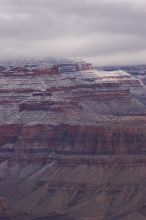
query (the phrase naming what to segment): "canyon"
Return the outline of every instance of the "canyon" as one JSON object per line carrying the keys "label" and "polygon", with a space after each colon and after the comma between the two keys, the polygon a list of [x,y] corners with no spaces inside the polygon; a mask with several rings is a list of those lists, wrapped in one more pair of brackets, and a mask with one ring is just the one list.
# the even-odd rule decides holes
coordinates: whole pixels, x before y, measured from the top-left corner
{"label": "canyon", "polygon": [[31,73],[20,74],[20,72],[8,74],[0,73],[0,220],[97,220],[146,220],[146,116],[146,88],[143,80],[121,70],[117,70],[108,72],[95,70],[96,69],[75,72],[71,73],[58,73],[54,68],[49,71],[37,71],[37,74]]}

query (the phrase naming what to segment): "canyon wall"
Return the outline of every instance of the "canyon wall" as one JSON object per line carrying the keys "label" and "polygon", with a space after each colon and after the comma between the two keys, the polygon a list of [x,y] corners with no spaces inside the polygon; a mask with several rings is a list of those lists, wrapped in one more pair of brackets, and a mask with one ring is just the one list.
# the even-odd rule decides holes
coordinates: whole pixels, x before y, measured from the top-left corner
{"label": "canyon wall", "polygon": [[22,78],[19,72],[13,76],[8,74],[0,76],[1,81],[0,90],[0,219],[5,220],[87,220],[146,220],[146,174],[145,170],[146,162],[146,101],[145,97],[146,91],[145,87],[140,80],[136,79],[129,74],[122,71],[118,71],[107,73],[93,70],[80,72],[64,74],[41,72],[37,71],[37,74],[31,75],[26,74]]}

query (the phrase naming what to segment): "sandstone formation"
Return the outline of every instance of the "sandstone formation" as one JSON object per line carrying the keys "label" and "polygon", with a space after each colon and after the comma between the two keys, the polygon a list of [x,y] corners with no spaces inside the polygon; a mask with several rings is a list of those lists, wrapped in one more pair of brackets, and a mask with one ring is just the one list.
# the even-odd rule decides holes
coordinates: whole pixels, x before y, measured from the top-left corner
{"label": "sandstone formation", "polygon": [[146,214],[146,123],[146,89],[143,82],[127,73],[122,71],[106,72],[99,72],[95,70],[78,72],[66,74],[50,73],[37,70],[37,74],[26,74],[21,77],[21,69],[15,69],[17,74],[8,74],[0,76],[0,185],[0,219],[4,220],[8,219],[23,220],[146,220]]}

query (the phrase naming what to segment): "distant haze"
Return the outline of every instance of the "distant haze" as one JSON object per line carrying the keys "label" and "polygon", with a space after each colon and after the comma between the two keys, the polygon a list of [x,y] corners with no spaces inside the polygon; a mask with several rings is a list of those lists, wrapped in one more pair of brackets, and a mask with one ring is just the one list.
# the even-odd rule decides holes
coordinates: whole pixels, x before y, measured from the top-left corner
{"label": "distant haze", "polygon": [[93,62],[99,65],[105,65],[114,64],[118,65],[131,64],[139,64],[146,63],[146,0],[0,0],[0,59],[5,59],[49,56],[56,57],[65,57],[69,58],[76,57],[80,57]]}

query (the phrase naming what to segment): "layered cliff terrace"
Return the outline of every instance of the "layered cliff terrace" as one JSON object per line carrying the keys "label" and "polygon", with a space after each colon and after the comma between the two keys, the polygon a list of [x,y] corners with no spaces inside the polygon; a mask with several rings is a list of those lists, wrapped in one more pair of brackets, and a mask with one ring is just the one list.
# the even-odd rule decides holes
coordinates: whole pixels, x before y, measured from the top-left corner
{"label": "layered cliff terrace", "polygon": [[[27,163],[39,163],[44,164],[53,162],[57,165],[61,165],[74,166],[78,164],[86,164],[99,166],[104,164],[109,166],[115,164],[123,166],[127,164],[146,164],[145,154],[146,150],[145,146],[146,140],[146,107],[144,98],[140,98],[140,94],[144,94],[145,88],[138,79],[136,79],[129,74],[122,71],[106,72],[101,72],[94,70],[90,71],[80,72],[66,74],[38,75],[32,76],[26,75],[22,77],[18,74],[13,77],[13,75],[0,75],[0,86],[0,160],[4,161],[9,159],[10,162],[17,161]],[[108,159],[105,155],[109,155]],[[130,161],[125,163],[125,160]]]}

